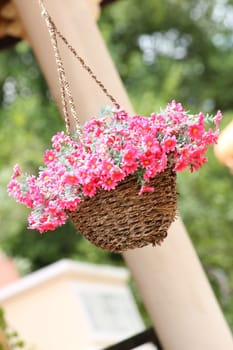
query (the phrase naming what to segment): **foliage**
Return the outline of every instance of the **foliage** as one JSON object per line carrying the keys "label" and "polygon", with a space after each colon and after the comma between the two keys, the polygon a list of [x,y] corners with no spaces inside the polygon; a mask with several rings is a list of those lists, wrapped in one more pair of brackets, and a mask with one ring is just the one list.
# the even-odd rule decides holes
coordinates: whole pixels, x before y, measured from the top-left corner
{"label": "foliage", "polygon": [[[182,102],[186,108],[212,113],[214,109],[222,109],[224,116],[222,127],[232,119],[233,102],[232,97],[233,75],[232,25],[233,1],[207,0],[146,0],[142,1],[138,0],[120,0],[105,9],[99,24],[116,65],[127,88],[137,113],[144,115],[160,108],[173,98]],[[1,245],[7,252],[15,257],[25,257],[31,264],[33,270],[66,256],[95,262],[123,264],[120,255],[112,255],[92,246],[81,237],[75,234],[71,224],[52,233],[41,235],[26,230],[26,211],[7,196],[6,185],[10,178],[12,165],[19,161],[23,167],[33,171],[42,161],[43,150],[49,147],[50,136],[63,128],[63,123],[59,116],[31,51],[24,42],[13,48],[0,54],[0,94],[1,98],[0,121],[0,166],[0,197]],[[180,195],[180,212],[231,327],[233,328],[233,257],[231,253],[233,245],[232,225],[233,217],[232,203],[233,187],[233,179],[229,171],[217,162],[212,151],[208,153],[209,161],[198,174],[185,173],[178,177],[178,187]]]}
{"label": "foliage", "polygon": [[233,12],[232,1],[208,0],[175,0],[157,1],[145,0],[142,7],[140,0],[135,0],[132,7],[132,0],[123,0],[108,7],[100,24],[118,69],[138,111],[149,114],[152,106],[160,107],[173,98],[183,103],[186,108],[210,110],[216,108],[224,110],[232,109],[231,89],[233,77],[228,73],[233,69],[232,34],[232,24],[231,17]]}
{"label": "foliage", "polygon": [[[2,330],[4,335],[5,335],[7,343],[9,350],[18,350],[26,347],[24,341],[22,341],[18,333],[14,330],[12,330],[7,321],[5,317],[4,311],[0,306],[0,330]],[[4,350],[6,349],[5,345],[0,343],[0,350]]]}

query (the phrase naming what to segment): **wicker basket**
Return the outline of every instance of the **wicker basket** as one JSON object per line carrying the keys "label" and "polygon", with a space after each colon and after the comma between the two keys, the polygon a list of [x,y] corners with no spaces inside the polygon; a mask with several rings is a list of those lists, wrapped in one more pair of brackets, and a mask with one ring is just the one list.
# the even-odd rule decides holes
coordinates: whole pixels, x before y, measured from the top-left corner
{"label": "wicker basket", "polygon": [[167,231],[170,225],[175,218],[176,214],[177,199],[176,186],[176,175],[170,168],[159,174],[149,184],[156,187],[153,192],[138,195],[139,188],[139,184],[134,176],[129,176],[112,191],[100,191],[95,197],[86,199],[79,207],[76,212],[69,212],[69,216],[72,220],[76,228],[92,243],[98,247],[113,252],[122,252],[130,249],[139,248],[150,244],[154,245],[161,244],[164,239],[167,235]]}

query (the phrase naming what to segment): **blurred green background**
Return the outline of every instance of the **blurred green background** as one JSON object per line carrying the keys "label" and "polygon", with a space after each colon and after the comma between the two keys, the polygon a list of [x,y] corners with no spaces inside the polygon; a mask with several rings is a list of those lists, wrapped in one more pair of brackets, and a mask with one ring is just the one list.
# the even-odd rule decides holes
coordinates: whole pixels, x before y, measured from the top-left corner
{"label": "blurred green background", "polygon": [[[100,29],[105,39],[113,59],[126,87],[135,110],[145,115],[157,110],[173,99],[183,103],[184,107],[192,112],[202,111],[212,113],[218,109],[222,110],[224,117],[221,128],[225,127],[233,118],[233,0],[142,0],[120,0],[104,8],[99,23]],[[75,233],[71,223],[55,231],[41,235],[36,232],[27,230],[27,210],[7,197],[6,188],[14,164],[18,163],[29,172],[33,172],[42,162],[43,149],[50,147],[50,137],[59,130],[64,130],[64,123],[52,99],[48,88],[30,48],[24,41],[0,53],[0,213],[1,230],[0,237],[0,247],[16,261],[22,273],[27,273],[65,257],[99,263],[124,264],[120,255],[110,254],[94,247]],[[209,162],[197,173],[192,174],[188,172],[178,175],[179,208],[180,213],[229,324],[233,329],[233,177],[228,170],[217,162],[212,149],[208,152]]]}

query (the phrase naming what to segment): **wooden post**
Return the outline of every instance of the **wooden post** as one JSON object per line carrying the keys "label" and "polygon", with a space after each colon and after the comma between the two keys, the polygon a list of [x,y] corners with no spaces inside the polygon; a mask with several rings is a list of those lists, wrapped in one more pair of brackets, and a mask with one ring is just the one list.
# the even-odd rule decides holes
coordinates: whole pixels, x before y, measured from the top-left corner
{"label": "wooden post", "polygon": [[[198,259],[181,221],[177,220],[171,228],[167,239],[161,247],[148,247],[125,253],[124,257],[131,271],[163,346],[165,350],[233,350],[233,342],[231,334],[209,285]],[[86,60],[124,108],[131,112],[132,108],[95,23],[85,0],[69,0],[63,1],[47,0],[46,4],[59,29]],[[20,0],[14,0],[33,48],[53,94],[58,102],[60,98],[55,62],[48,35],[36,1]],[[85,121],[92,115],[98,112],[100,107],[106,104],[106,100],[99,88],[91,80],[67,50],[61,44],[61,50],[66,70],[78,107],[81,120]]]}
{"label": "wooden post", "polygon": [[219,161],[229,168],[230,168],[231,172],[233,172],[233,122],[232,120],[222,132],[221,132],[219,137],[218,144],[216,144],[214,148],[215,154]]}

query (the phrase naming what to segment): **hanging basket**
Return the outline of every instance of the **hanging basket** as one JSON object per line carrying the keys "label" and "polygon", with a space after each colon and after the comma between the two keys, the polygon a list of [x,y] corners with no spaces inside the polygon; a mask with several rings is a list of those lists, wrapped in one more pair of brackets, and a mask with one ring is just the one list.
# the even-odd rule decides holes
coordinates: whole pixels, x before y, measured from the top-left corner
{"label": "hanging basket", "polygon": [[[218,126],[222,116],[219,110],[215,116],[200,114],[188,114],[183,108],[181,104],[174,101],[168,104],[166,110],[151,114],[149,118],[138,115],[130,116],[118,103],[66,39],[58,30],[43,4],[43,0],[39,0],[47,25],[55,54],[61,91],[61,97],[67,134],[59,131],[52,139],[52,149],[45,151],[44,157],[45,167],[39,169],[38,177],[22,174],[20,168],[16,165],[8,187],[8,193],[21,203],[32,209],[28,219],[30,229],[37,229],[41,233],[54,229],[66,223],[67,216],[72,219],[76,228],[92,243],[98,247],[113,252],[120,252],[149,245],[160,245],[167,235],[167,230],[175,218],[177,209],[176,172],[190,168],[191,171],[198,170],[208,159],[204,156],[208,146],[217,142]],[[62,40],[79,62],[115,106],[103,110],[99,118],[92,118],[82,128],[80,123],[57,43],[58,37]],[[213,122],[215,130],[205,128],[205,122]],[[71,115],[76,129],[71,128]]]}
{"label": "hanging basket", "polygon": [[112,191],[100,191],[95,197],[87,199],[81,204],[76,212],[69,212],[69,216],[72,220],[76,228],[92,243],[98,247],[113,252],[122,252],[130,249],[139,248],[150,244],[154,245],[161,244],[164,239],[167,235],[167,230],[175,218],[177,205],[176,180],[176,174],[170,168],[159,174],[151,180],[150,185],[154,186],[154,191],[138,196],[139,188],[140,187],[135,176],[129,176]]}
{"label": "hanging basket", "polygon": [[[107,191],[101,190],[93,197],[86,198],[84,202],[80,203],[77,211],[69,211],[68,215],[72,220],[76,228],[91,242],[98,247],[113,252],[121,252],[130,249],[142,247],[149,244],[160,244],[167,235],[167,231],[170,225],[175,218],[177,197],[176,192],[176,176],[170,167],[150,180],[150,185],[154,186],[154,191],[139,195],[140,186],[135,175],[129,175],[126,179],[116,186],[115,191]],[[83,136],[80,127],[80,123],[77,116],[73,98],[70,90],[57,44],[57,36],[61,39],[105,94],[114,104],[119,109],[119,104],[95,75],[91,69],[71,46],[63,35],[57,30],[56,26],[41,1],[40,1],[49,31],[55,54],[61,88],[61,95],[63,103],[65,120],[68,134],[70,135],[70,123],[69,114],[67,108],[67,100],[71,108],[71,112],[76,124],[78,135],[81,142]]]}

